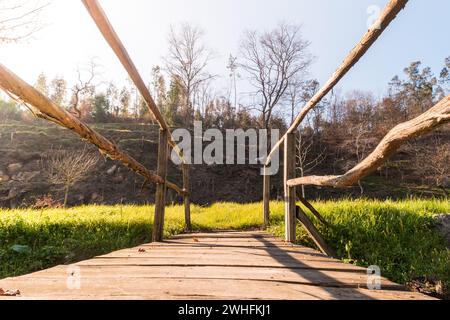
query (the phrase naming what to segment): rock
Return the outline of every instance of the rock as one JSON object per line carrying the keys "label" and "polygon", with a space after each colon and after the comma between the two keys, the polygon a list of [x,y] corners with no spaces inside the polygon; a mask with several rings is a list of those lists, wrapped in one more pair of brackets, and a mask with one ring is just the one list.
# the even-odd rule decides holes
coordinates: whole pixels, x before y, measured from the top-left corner
{"label": "rock", "polygon": [[21,163],[16,163],[8,165],[7,169],[10,174],[14,174],[20,171],[20,170],[23,166],[23,164]]}
{"label": "rock", "polygon": [[112,181],[114,183],[120,184],[124,182],[124,177],[122,175],[118,175],[118,176],[113,178]]}
{"label": "rock", "polygon": [[39,171],[34,171],[36,172],[20,172],[12,177],[12,180],[19,182],[27,183],[37,176],[41,174],[40,173]]}
{"label": "rock", "polygon": [[0,183],[8,182],[10,179],[11,178],[2,171],[0,171]]}
{"label": "rock", "polygon": [[108,175],[112,175],[116,172],[118,167],[116,166],[118,165],[114,165],[114,166],[110,168],[107,172]]}
{"label": "rock", "polygon": [[20,190],[16,188],[13,188],[9,190],[8,197],[9,199],[13,199],[20,195],[21,194]]}
{"label": "rock", "polygon": [[93,193],[91,197],[91,200],[94,201],[100,198],[100,195],[96,194],[98,193]]}
{"label": "rock", "polygon": [[446,242],[448,247],[450,248],[450,213],[448,214],[442,214],[437,216],[436,218],[437,228],[438,232],[442,235]]}

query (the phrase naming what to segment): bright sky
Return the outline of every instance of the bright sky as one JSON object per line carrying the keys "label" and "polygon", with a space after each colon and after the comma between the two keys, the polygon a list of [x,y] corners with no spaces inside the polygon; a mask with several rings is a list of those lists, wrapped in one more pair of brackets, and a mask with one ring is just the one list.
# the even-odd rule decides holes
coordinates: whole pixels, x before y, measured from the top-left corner
{"label": "bright sky", "polygon": [[[248,29],[268,30],[281,21],[303,24],[304,36],[312,42],[311,51],[316,57],[311,74],[322,83],[328,79],[338,65],[366,31],[368,22],[375,11],[367,11],[373,6],[384,7],[388,0],[236,0],[142,0],[100,0],[103,6],[145,80],[149,81],[152,66],[161,64],[161,58],[166,51],[166,37],[170,25],[190,21],[206,30],[206,40],[217,56],[210,69],[214,73],[227,76],[226,65],[229,54],[236,54],[242,31]],[[122,84],[126,76],[121,66],[93,23],[80,0],[54,0],[42,19],[49,25],[27,43],[2,45],[0,49],[0,61],[20,76],[31,83],[35,83],[38,74],[43,71],[50,76],[62,75],[69,80],[75,79],[77,66],[86,62],[92,57],[98,57],[103,69],[103,78]],[[445,57],[450,55],[450,40],[448,22],[450,10],[450,0],[412,0],[371,50],[346,77],[339,87],[346,91],[357,89],[370,90],[377,94],[383,93],[389,80],[396,74],[401,74],[404,67],[416,59],[431,67],[435,73],[440,72]]]}

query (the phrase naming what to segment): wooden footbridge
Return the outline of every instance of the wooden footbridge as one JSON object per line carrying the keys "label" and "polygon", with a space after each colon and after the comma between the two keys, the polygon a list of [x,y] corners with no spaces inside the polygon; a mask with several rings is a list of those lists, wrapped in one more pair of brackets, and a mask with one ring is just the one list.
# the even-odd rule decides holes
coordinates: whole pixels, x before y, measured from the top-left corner
{"label": "wooden footbridge", "polygon": [[[98,148],[101,153],[121,163],[157,186],[152,238],[155,243],[113,253],[71,266],[61,266],[26,276],[0,281],[0,289],[20,289],[23,299],[113,299],[136,298],[155,299],[174,298],[249,299],[425,299],[425,296],[405,291],[403,287],[382,278],[382,290],[367,290],[367,270],[333,260],[335,253],[325,242],[302,208],[297,206],[297,199],[323,223],[327,223],[307,200],[297,196],[296,186],[309,184],[330,187],[343,187],[353,184],[375,170],[407,140],[428,132],[450,121],[450,96],[446,97],[434,107],[417,118],[399,125],[391,131],[372,154],[353,169],[341,176],[309,177],[295,178],[296,154],[295,135],[298,128],[308,114],[336,85],[371,47],[409,1],[391,0],[374,25],[367,32],[324,86],[305,106],[287,132],[275,146],[267,159],[264,180],[264,220],[268,225],[270,210],[270,174],[268,170],[272,156],[284,143],[285,231],[284,242],[262,232],[243,233],[229,232],[178,236],[163,243],[164,218],[167,188],[173,189],[184,198],[186,231],[190,230],[190,204],[189,161],[177,146],[167,124],[125,48],[97,0],[82,0],[100,31],[130,76],[160,127],[157,171],[151,171],[118,147],[115,143],[101,135],[68,111],[56,104],[0,63],[0,88],[13,98],[26,106],[37,116],[69,129]],[[168,159],[170,148],[179,156],[183,173],[183,187],[178,186],[167,179]],[[297,220],[303,225],[322,253],[295,245]],[[73,289],[68,281],[80,281],[79,289]]]}
{"label": "wooden footbridge", "polygon": [[383,278],[380,279],[381,290],[367,290],[369,276],[366,269],[342,263],[314,250],[284,242],[264,232],[221,232],[217,233],[181,235],[161,243],[153,243],[130,249],[126,249],[68,266],[61,266],[24,276],[0,281],[0,288],[20,289],[21,296],[2,299],[74,300],[113,299],[190,300],[202,299],[225,300],[275,299],[290,300],[315,300],[332,299],[359,300],[376,299],[389,300],[398,299],[405,300],[432,299],[423,295],[407,291],[406,288]]}

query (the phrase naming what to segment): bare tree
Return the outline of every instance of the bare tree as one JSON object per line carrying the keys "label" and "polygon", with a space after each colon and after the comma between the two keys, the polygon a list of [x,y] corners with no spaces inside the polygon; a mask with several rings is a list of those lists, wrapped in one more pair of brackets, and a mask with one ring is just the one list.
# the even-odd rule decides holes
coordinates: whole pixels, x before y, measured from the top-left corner
{"label": "bare tree", "polygon": [[203,82],[196,88],[194,96],[193,94],[193,104],[197,106],[199,114],[203,117],[205,117],[206,113],[207,106],[213,101],[215,100],[216,96],[211,86],[211,82],[212,81],[208,80]]}
{"label": "bare tree", "polygon": [[42,11],[48,4],[48,2],[44,2],[40,0],[0,0],[0,43],[16,42],[27,38],[42,28],[42,24],[39,19]]}
{"label": "bare tree", "polygon": [[202,42],[203,34],[202,30],[189,24],[185,23],[181,25],[179,31],[171,27],[168,38],[169,53],[165,58],[165,62],[167,70],[172,78],[178,79],[185,98],[184,105],[184,113],[185,124],[188,125],[192,123],[194,112],[193,100],[196,92],[200,87],[200,85],[215,77],[206,71],[206,67],[212,58],[212,54]]}
{"label": "bare tree", "polygon": [[449,195],[447,189],[450,184],[449,178],[450,176],[450,142],[436,133],[432,138],[430,143],[421,148],[416,145],[413,147],[416,152],[416,156],[414,160],[414,166],[418,173],[421,175],[422,179],[434,184],[434,186],[441,189],[446,197]]}
{"label": "bare tree", "polygon": [[[348,139],[349,145],[346,147],[353,152],[355,156],[355,163],[349,161],[347,169],[348,169],[356,163],[360,163],[368,154],[373,145],[375,132],[373,125],[375,122],[375,114],[376,104],[375,99],[371,93],[368,93],[359,91],[355,91],[349,94],[346,102],[343,123],[347,131],[350,138]],[[358,186],[360,187],[361,195],[365,194],[361,181],[358,181]]]}
{"label": "bare tree", "polygon": [[293,79],[288,85],[286,96],[286,100],[290,107],[289,114],[291,122],[289,123],[293,123],[300,103],[303,102],[302,93],[304,85],[304,82],[299,79]]}
{"label": "bare tree", "polygon": [[93,58],[87,65],[84,71],[80,68],[77,69],[78,79],[77,83],[73,86],[72,91],[72,95],[69,110],[75,114],[80,120],[82,116],[82,113],[79,107],[82,101],[82,97],[85,95],[93,95],[95,91],[95,86],[94,81],[97,75],[98,66]]}
{"label": "bare tree", "polygon": [[260,34],[256,31],[249,31],[245,33],[245,37],[241,44],[241,59],[242,63],[238,64],[248,73],[250,83],[257,90],[253,93],[257,98],[257,105],[253,108],[261,112],[263,128],[268,129],[270,126],[274,109],[282,100],[290,83],[297,79],[302,73],[306,73],[312,61],[312,59],[308,51],[310,43],[302,38],[300,26],[284,24],[281,24],[272,31]]}
{"label": "bare tree", "polygon": [[237,84],[237,80],[240,76],[238,72],[238,67],[237,58],[230,54],[228,62],[227,67],[230,73],[229,75],[231,80],[231,84],[229,94],[229,99],[231,102],[231,92],[234,91],[233,93],[234,97],[234,107],[237,113],[239,111],[238,108],[238,103]]}
{"label": "bare tree", "polygon": [[[305,175],[313,170],[321,164],[322,164],[326,157],[325,150],[322,150],[318,153],[312,156],[312,154],[314,143],[312,136],[308,143],[306,138],[300,132],[297,137],[296,168],[299,172],[301,177],[305,177]],[[301,189],[303,198],[306,198],[306,193],[305,186],[302,184]]]}
{"label": "bare tree", "polygon": [[340,188],[354,185],[358,181],[372,173],[384,164],[403,144],[412,139],[426,134],[450,122],[450,96],[447,96],[426,112],[414,119],[400,124],[395,127],[383,138],[374,151],[356,166],[342,175],[326,176],[312,176],[293,179],[288,182],[289,186],[309,185],[324,186],[328,186],[336,188]]}
{"label": "bare tree", "polygon": [[[371,132],[368,129],[368,123],[361,123],[350,129],[351,139],[353,146],[356,158],[356,163],[360,163],[367,155],[369,150],[370,144],[367,135]],[[364,188],[360,180],[358,180],[358,185],[362,196],[364,193]]]}
{"label": "bare tree", "polygon": [[60,151],[50,152],[43,166],[48,180],[52,184],[61,186],[64,193],[64,208],[67,204],[68,196],[71,188],[77,183],[84,179],[95,166],[99,159],[97,155],[89,152],[85,149],[78,151]]}

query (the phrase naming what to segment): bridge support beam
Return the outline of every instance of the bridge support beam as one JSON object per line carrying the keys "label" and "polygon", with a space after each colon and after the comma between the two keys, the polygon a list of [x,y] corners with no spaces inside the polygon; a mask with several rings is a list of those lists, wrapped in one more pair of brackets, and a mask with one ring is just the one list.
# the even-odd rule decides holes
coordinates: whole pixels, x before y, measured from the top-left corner
{"label": "bridge support beam", "polygon": [[185,231],[189,232],[190,231],[192,230],[191,224],[190,197],[190,169],[188,164],[183,164],[182,166],[183,178],[183,188],[185,192],[184,198],[185,216]]}
{"label": "bridge support beam", "polygon": [[293,134],[291,133],[286,136],[284,148],[284,169],[285,207],[285,238],[286,242],[295,243],[296,239],[296,188],[288,186],[288,181],[294,177],[295,177],[296,153],[296,140],[295,133]]}
{"label": "bridge support beam", "polygon": [[263,184],[263,208],[264,226],[268,228],[270,221],[270,180],[271,178],[269,174],[269,170],[265,165],[264,169]]}
{"label": "bridge support beam", "polygon": [[[155,203],[155,211],[153,227],[152,240],[154,242],[160,242],[163,240],[164,224],[166,193],[167,188],[166,183],[158,183],[156,188]],[[158,157],[157,170],[157,174],[165,180],[167,176],[168,160],[168,142],[169,132],[161,128],[159,136]]]}

